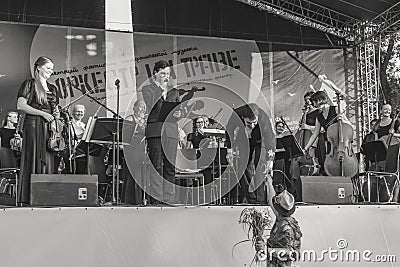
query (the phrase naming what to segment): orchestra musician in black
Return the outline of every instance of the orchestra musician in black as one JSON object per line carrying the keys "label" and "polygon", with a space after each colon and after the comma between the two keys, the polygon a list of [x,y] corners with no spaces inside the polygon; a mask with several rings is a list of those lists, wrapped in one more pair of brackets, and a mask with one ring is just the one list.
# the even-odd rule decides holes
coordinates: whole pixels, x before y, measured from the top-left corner
{"label": "orchestra musician in black", "polygon": [[[385,136],[387,136],[390,134],[396,138],[400,138],[400,122],[396,119],[398,118],[393,118],[391,117],[392,113],[392,106],[389,104],[384,104],[382,107],[380,115],[380,119],[373,124],[372,131],[373,134],[376,134],[376,139],[380,139]],[[392,126],[392,122],[394,123]]]}
{"label": "orchestra musician in black", "polygon": [[15,149],[12,145],[13,139],[18,142],[22,142],[22,132],[17,129],[16,127],[18,123],[19,116],[18,112],[14,111],[9,111],[4,121],[3,125],[0,129],[0,137],[1,141],[0,156],[0,164],[1,168],[15,168],[19,167],[20,161],[20,152],[21,154],[20,148],[21,144],[18,143],[19,149]]}
{"label": "orchestra musician in black", "polygon": [[203,130],[205,127],[205,120],[203,116],[200,116],[194,119],[193,120],[193,128],[192,133],[187,134],[187,141],[186,148],[192,148],[196,149],[203,148],[207,148],[209,139],[205,136]]}
{"label": "orchestra musician in black", "polygon": [[146,142],[145,141],[146,113],[146,103],[142,100],[138,100],[134,103],[133,110],[133,114],[126,117],[125,120],[131,122],[130,128],[132,129],[132,133],[128,135],[123,135],[124,141],[129,144],[124,147],[123,175],[124,179],[121,197],[123,203],[136,205],[139,204],[143,204],[143,190],[145,183],[143,175],[144,171],[143,170],[145,159]]}
{"label": "orchestra musician in black", "polygon": [[327,137],[326,136],[326,132],[329,126],[330,126],[337,121],[338,116],[336,107],[328,104],[328,95],[323,91],[316,91],[311,97],[314,107],[318,109],[317,120],[316,118],[315,127],[311,136],[304,149],[308,154],[313,145],[317,139],[316,155],[318,159],[320,166],[320,172],[322,175],[326,175],[324,168],[324,164],[326,156],[327,149],[326,144]]}
{"label": "orchestra musician in black", "polygon": [[52,75],[54,64],[50,58],[42,56],[38,58],[34,64],[33,75],[34,77],[23,82],[18,92],[17,109],[26,114],[23,124],[23,133],[24,137],[21,160],[21,169],[18,186],[18,198],[17,202],[21,205],[30,205],[30,196],[31,174],[48,174],[57,173],[57,166],[55,166],[55,158],[57,153],[50,150],[47,141],[50,137],[49,126],[59,115],[58,105],[59,101],[57,91],[55,86],[46,81]]}
{"label": "orchestra musician in black", "polygon": [[[150,186],[150,195],[154,198],[150,201],[154,204],[167,203],[171,203],[175,202],[175,190],[174,186],[175,174],[175,164],[177,149],[179,141],[179,133],[176,121],[162,122],[158,121],[159,116],[161,111],[161,107],[164,101],[176,102],[180,102],[180,95],[178,89],[172,89],[168,90],[168,83],[170,79],[171,68],[167,62],[162,60],[155,63],[153,71],[153,79],[150,84],[143,87],[142,92],[143,98],[149,112],[145,133],[147,142],[148,155],[152,165],[149,172]],[[181,115],[174,112],[172,117]]]}
{"label": "orchestra musician in black", "polygon": [[[275,155],[275,136],[269,116],[260,108],[256,104],[252,103],[239,107],[234,110],[237,116],[232,115],[229,120],[226,129],[227,135],[226,146],[235,150],[240,156],[238,163],[238,170],[244,170],[244,174],[240,178],[239,203],[245,202],[253,204],[266,204],[265,174],[272,171],[274,155]],[[228,161],[232,162],[233,155],[228,152],[227,157]],[[231,198],[234,196],[235,188],[231,192]],[[248,151],[248,158],[243,158],[247,151]]]}

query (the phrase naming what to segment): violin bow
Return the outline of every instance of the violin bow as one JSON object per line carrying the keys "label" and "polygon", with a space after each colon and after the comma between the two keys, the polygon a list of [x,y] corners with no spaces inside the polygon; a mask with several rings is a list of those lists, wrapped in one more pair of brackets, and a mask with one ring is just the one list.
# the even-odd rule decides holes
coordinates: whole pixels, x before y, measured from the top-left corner
{"label": "violin bow", "polygon": [[318,75],[317,73],[312,70],[298,58],[289,52],[287,51],[285,52],[293,59],[297,62],[315,77],[330,88],[337,93],[338,93],[343,96],[345,96],[349,98],[352,98],[346,94],[341,90],[334,84],[330,81],[326,79],[326,76],[322,75]]}
{"label": "violin bow", "polygon": [[[319,75],[311,69],[294,55],[287,51],[285,52],[293,59],[297,62],[309,72],[314,76],[333,90],[340,95],[348,97],[354,99],[352,100],[354,101],[347,105],[347,107],[343,109],[340,114],[339,114],[334,118],[337,118],[342,115],[354,104],[360,100],[362,96],[361,95],[357,98],[355,99],[349,96],[343,92],[338,88],[331,83],[325,80],[325,78],[323,75]],[[328,125],[330,125],[329,122]]]}

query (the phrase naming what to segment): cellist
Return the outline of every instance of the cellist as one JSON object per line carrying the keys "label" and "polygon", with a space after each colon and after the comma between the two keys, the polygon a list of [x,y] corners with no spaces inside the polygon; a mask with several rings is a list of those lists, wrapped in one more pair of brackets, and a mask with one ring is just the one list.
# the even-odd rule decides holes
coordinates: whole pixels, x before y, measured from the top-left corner
{"label": "cellist", "polygon": [[317,159],[320,165],[320,172],[322,175],[326,175],[324,168],[324,164],[326,157],[327,149],[326,144],[327,138],[326,133],[328,128],[333,124],[338,121],[339,117],[343,120],[347,120],[344,115],[338,115],[338,111],[336,106],[328,105],[329,96],[323,91],[317,91],[311,96],[311,100],[316,108],[319,110],[316,121],[315,127],[313,132],[307,144],[304,149],[308,154],[308,152],[318,137],[316,152]]}
{"label": "cellist", "polygon": [[395,137],[399,137],[400,139],[400,123],[397,119],[394,123],[393,129],[391,128],[393,120],[391,116],[392,112],[392,108],[390,104],[384,104],[382,107],[380,114],[380,119],[372,126],[373,132],[377,134],[377,138],[379,139],[386,135],[392,134]]}
{"label": "cellist", "polygon": [[[314,168],[309,168],[307,175],[315,174],[318,170],[318,163],[314,157],[298,157],[291,159],[290,165],[290,171],[292,179],[292,188],[288,190],[294,195],[296,201],[301,201],[301,184],[300,180],[301,170],[300,172],[301,165],[305,165],[309,164],[309,160],[313,162]],[[307,124],[307,115],[314,111],[315,108],[311,100],[311,96],[315,93],[311,91],[305,93],[303,97],[304,101],[303,114],[301,119],[299,123],[299,129],[295,136],[301,147],[304,148],[312,134],[313,128],[315,127]],[[315,149],[316,141],[310,149],[310,154],[315,155]]]}
{"label": "cellist", "polygon": [[[373,125],[371,134],[375,136],[375,140],[381,139],[386,143],[389,136],[392,135],[391,139],[391,143],[398,143],[400,136],[400,122],[396,119],[391,117],[392,112],[392,108],[390,104],[384,104],[381,109],[380,115],[380,119],[377,120]],[[372,169],[382,171],[384,170],[385,161],[379,161],[376,167],[372,162]],[[391,144],[386,144],[389,146]]]}

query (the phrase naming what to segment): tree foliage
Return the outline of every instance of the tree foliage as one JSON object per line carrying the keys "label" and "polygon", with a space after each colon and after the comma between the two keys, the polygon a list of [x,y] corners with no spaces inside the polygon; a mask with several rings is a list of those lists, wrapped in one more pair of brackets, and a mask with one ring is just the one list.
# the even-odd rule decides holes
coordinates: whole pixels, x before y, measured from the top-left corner
{"label": "tree foliage", "polygon": [[394,109],[400,109],[400,34],[396,33],[385,37],[382,41],[380,48],[380,59],[379,70],[381,86],[383,95],[381,99],[382,102],[386,102],[392,104]]}

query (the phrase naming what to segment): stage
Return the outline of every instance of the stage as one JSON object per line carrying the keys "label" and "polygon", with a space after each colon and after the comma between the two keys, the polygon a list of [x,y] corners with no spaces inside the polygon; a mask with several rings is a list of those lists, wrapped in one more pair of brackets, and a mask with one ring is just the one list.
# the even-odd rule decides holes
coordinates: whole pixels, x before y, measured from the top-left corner
{"label": "stage", "polygon": [[[109,206],[104,207],[16,208],[5,208],[0,211],[0,217],[2,232],[0,240],[1,248],[1,266],[77,266],[141,266],[192,266],[196,267],[215,266],[250,266],[254,253],[250,242],[239,244],[233,249],[235,244],[247,238],[246,233],[238,222],[241,211],[248,206],[221,206],[139,207]],[[399,205],[304,205],[298,206],[295,216],[299,223],[303,233],[302,244],[302,260],[299,266],[400,266],[395,261],[400,261],[400,228],[397,224],[400,220]],[[264,209],[262,205],[256,209]]]}

